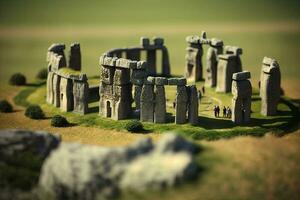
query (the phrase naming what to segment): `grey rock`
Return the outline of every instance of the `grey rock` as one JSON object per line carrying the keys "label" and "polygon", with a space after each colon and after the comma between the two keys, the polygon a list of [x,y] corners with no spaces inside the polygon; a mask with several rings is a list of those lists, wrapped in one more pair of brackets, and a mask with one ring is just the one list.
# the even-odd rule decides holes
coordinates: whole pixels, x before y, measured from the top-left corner
{"label": "grey rock", "polygon": [[251,75],[249,71],[245,71],[241,72],[238,72],[233,74],[232,79],[237,81],[242,80],[246,80],[251,78]]}
{"label": "grey rock", "polygon": [[150,45],[150,41],[149,38],[143,37],[141,37],[140,40],[140,45],[144,47],[149,46]]}
{"label": "grey rock", "polygon": [[69,63],[68,67],[72,69],[80,71],[81,69],[81,57],[80,44],[78,43],[74,43],[72,44],[71,45],[69,55]]}
{"label": "grey rock", "polygon": [[198,100],[198,93],[197,89],[195,85],[193,85],[188,87],[189,93],[188,111],[188,119],[189,123],[194,124],[198,124],[198,109],[199,105]]}
{"label": "grey rock", "polygon": [[175,124],[182,124],[186,123],[187,108],[188,96],[187,90],[186,86],[177,86],[176,100],[175,115]]}
{"label": "grey rock", "polygon": [[165,123],[166,117],[166,102],[165,91],[165,87],[162,85],[157,85],[155,89],[155,99],[154,116],[154,123]]}
{"label": "grey rock", "polygon": [[164,77],[155,77],[155,84],[158,85],[168,85],[168,79]]}
{"label": "grey rock", "polygon": [[153,122],[154,120],[154,87],[153,85],[145,84],[142,88],[140,104],[141,107],[140,120],[144,122]]}
{"label": "grey rock", "polygon": [[159,37],[155,37],[153,38],[154,44],[155,45],[162,46],[164,43],[164,39]]}

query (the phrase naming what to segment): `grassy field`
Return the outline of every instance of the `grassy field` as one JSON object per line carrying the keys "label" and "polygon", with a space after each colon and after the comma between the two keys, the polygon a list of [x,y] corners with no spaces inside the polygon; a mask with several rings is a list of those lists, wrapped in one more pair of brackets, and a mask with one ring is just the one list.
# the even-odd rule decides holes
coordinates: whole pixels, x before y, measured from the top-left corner
{"label": "grassy field", "polygon": [[[81,43],[83,70],[90,76],[99,75],[98,57],[110,48],[138,45],[140,36],[163,36],[170,53],[172,75],[182,75],[184,70],[184,60],[186,44],[185,37],[192,34],[200,34],[202,30],[206,30],[209,38],[216,37],[224,40],[225,45],[236,45],[243,48],[242,60],[244,69],[251,71],[253,87],[257,87],[262,58],[268,56],[276,58],[281,66],[283,88],[290,100],[299,106],[300,92],[299,80],[300,24],[300,2],[296,0],[256,0],[248,1],[232,0],[228,1],[218,0],[167,0],[163,1],[131,0],[124,1],[118,0],[105,1],[99,0],[91,0],[87,2],[79,0],[68,1],[54,0],[49,1],[31,0],[0,0],[0,99],[5,98],[13,103],[14,96],[24,89],[6,85],[11,73],[23,72],[32,83],[38,70],[46,66],[46,50],[54,42],[70,43],[76,41]],[[193,200],[200,199],[299,199],[300,189],[300,164],[300,131],[296,132],[279,138],[269,134],[259,138],[246,136],[214,141],[196,141],[205,148],[197,158],[203,170],[197,181],[162,193],[132,194],[125,195],[125,199],[185,199]],[[112,122],[96,118],[96,114],[90,114],[81,123],[79,117],[71,113],[64,113],[72,122],[86,124],[86,126],[74,126],[66,128],[55,128],[50,126],[50,119],[38,120],[30,120],[24,116],[24,107],[15,105],[14,113],[4,114],[0,113],[0,128],[19,128],[44,130],[61,134],[63,141],[109,146],[126,145],[143,137],[150,137],[155,140],[159,139],[163,130],[178,127],[172,124],[157,126],[146,123],[146,128],[157,133],[152,134],[132,134],[123,131],[123,123],[115,125],[114,130],[109,127]],[[259,109],[259,101],[254,101],[253,108],[255,112],[251,115],[255,120],[250,129],[268,130],[273,127],[283,130],[281,125],[286,125],[291,112],[285,103],[280,105],[280,116],[266,121],[257,113]],[[227,120],[214,121],[208,108],[203,103],[200,107],[201,119],[201,126],[195,128],[207,131],[208,137],[216,137],[215,129],[231,129],[231,123]],[[40,103],[49,114],[59,111],[44,103],[44,86],[39,88],[32,87],[23,91],[22,97],[28,96],[28,101]],[[231,96],[214,96],[228,106]],[[203,102],[217,103],[217,101],[204,97]],[[195,127],[184,125],[182,129],[192,131]],[[18,98],[17,103],[26,104],[23,98]],[[245,134],[246,127],[242,127],[240,133]],[[209,128],[208,122],[214,124],[215,128]],[[168,90],[171,101],[173,90]],[[207,90],[207,97],[213,91]],[[95,127],[89,126],[96,122]],[[205,55],[203,60],[205,68]],[[100,124],[102,128],[96,128]]]}

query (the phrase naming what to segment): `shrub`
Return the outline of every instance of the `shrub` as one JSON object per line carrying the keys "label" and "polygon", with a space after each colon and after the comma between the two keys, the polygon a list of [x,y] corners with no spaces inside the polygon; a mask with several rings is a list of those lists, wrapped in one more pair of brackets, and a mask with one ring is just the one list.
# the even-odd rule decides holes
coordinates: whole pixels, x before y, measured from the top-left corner
{"label": "shrub", "polygon": [[129,122],[125,125],[125,128],[127,131],[135,133],[140,132],[144,130],[143,125],[140,121],[136,120],[133,120]]}
{"label": "shrub", "polygon": [[0,112],[6,113],[14,111],[13,110],[13,108],[11,104],[6,100],[0,100]]}
{"label": "shrub", "polygon": [[51,126],[58,127],[64,127],[68,126],[69,123],[66,118],[60,115],[57,115],[53,116],[53,117],[51,121]]}
{"label": "shrub", "polygon": [[9,82],[11,85],[15,85],[19,86],[27,84],[26,83],[26,78],[23,74],[19,73],[15,73],[17,74],[13,74],[10,79]]}
{"label": "shrub", "polygon": [[42,80],[47,78],[48,72],[47,68],[44,68],[42,69],[37,73],[36,78],[41,79],[42,79]]}
{"label": "shrub", "polygon": [[25,112],[25,116],[26,116],[32,119],[43,119],[45,115],[44,114],[43,110],[41,109],[39,105],[31,105],[28,107],[27,108]]}

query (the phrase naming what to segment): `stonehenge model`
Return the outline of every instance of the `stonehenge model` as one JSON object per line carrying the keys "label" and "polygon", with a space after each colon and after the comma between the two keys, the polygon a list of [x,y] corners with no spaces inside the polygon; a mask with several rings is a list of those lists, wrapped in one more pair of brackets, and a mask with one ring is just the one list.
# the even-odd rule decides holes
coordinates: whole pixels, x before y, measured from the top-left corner
{"label": "stonehenge model", "polygon": [[[47,87],[47,102],[66,112],[70,111],[85,114],[89,111],[88,103],[99,101],[99,116],[116,120],[128,119],[135,115],[143,122],[166,123],[166,85],[176,87],[176,95],[174,103],[176,124],[188,123],[193,124],[198,124],[199,102],[199,94],[194,82],[203,79],[202,68],[203,43],[208,45],[205,87],[216,87],[216,92],[232,92],[232,121],[237,124],[250,122],[252,89],[250,81],[250,72],[242,71],[242,63],[240,57],[242,48],[234,46],[225,46],[223,53],[223,41],[215,38],[207,39],[206,33],[202,32],[201,36],[189,36],[185,39],[189,45],[186,56],[185,77],[175,78],[171,76],[168,50],[164,43],[164,38],[154,37],[151,44],[149,38],[142,37],[140,46],[114,49],[108,51],[101,56],[99,61],[100,69],[100,86],[89,86],[86,74],[80,72],[81,68],[81,54],[79,42],[71,45],[67,61],[64,52],[65,44],[54,44],[49,47],[47,55],[48,68]],[[278,63],[272,58],[264,57],[260,80],[261,111],[261,115],[275,115],[280,97],[280,71]],[[158,74],[156,52],[161,51],[162,74]],[[146,61],[140,61],[142,51],[146,51]]]}
{"label": "stonehenge model", "polygon": [[277,106],[280,98],[280,94],[281,86],[280,88],[281,77],[279,65],[275,59],[264,57],[262,65],[260,81],[260,86],[261,106],[261,114],[267,116],[275,115],[277,111]]}
{"label": "stonehenge model", "polygon": [[251,107],[251,103],[252,87],[250,81],[247,79],[250,79],[250,72],[244,71],[245,72],[240,72],[232,74],[232,90],[231,90],[233,95],[232,102],[232,120],[233,122],[238,124],[242,123],[246,123],[250,121]]}

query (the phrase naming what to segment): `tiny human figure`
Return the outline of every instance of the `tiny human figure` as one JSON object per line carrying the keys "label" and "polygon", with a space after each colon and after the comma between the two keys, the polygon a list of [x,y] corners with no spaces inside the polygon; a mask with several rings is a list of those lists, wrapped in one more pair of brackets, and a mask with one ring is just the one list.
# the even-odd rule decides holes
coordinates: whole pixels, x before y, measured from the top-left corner
{"label": "tiny human figure", "polygon": [[228,105],[227,110],[227,118],[231,118],[232,111],[231,110]]}
{"label": "tiny human figure", "polygon": [[223,108],[223,117],[227,117],[227,110],[225,106]]}
{"label": "tiny human figure", "polygon": [[198,90],[198,99],[201,100],[202,96],[202,94],[200,90]]}
{"label": "tiny human figure", "polygon": [[217,117],[219,117],[220,111],[220,107],[218,105],[216,108],[217,113]]}
{"label": "tiny human figure", "polygon": [[217,117],[217,108],[218,107],[214,106],[214,116]]}
{"label": "tiny human figure", "polygon": [[176,106],[176,102],[174,101],[173,101],[173,106],[174,110]]}
{"label": "tiny human figure", "polygon": [[203,96],[205,93],[205,88],[206,87],[202,86],[202,92]]}

